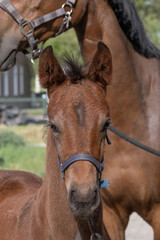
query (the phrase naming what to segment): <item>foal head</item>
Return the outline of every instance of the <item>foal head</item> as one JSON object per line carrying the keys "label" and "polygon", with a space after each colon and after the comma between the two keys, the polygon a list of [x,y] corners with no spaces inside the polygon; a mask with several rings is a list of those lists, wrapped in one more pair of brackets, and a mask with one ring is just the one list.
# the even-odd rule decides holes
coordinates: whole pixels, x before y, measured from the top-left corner
{"label": "foal head", "polygon": [[[82,153],[88,156],[93,156],[98,162],[102,162],[104,151],[104,145],[107,125],[109,120],[109,108],[106,99],[106,88],[111,78],[112,68],[112,63],[110,51],[103,43],[98,43],[97,51],[90,66],[88,73],[84,72],[81,67],[76,65],[73,61],[67,59],[68,65],[67,63],[65,74],[54,55],[51,47],[46,48],[41,55],[39,63],[39,73],[41,85],[48,90],[49,101],[48,108],[49,125],[52,129],[58,157],[62,163],[67,159],[76,154]],[[81,157],[66,168],[64,173],[64,177],[68,195],[69,204],[74,216],[78,218],[86,218],[92,216],[100,204],[99,185],[99,173],[95,165],[89,161],[82,161]]]}

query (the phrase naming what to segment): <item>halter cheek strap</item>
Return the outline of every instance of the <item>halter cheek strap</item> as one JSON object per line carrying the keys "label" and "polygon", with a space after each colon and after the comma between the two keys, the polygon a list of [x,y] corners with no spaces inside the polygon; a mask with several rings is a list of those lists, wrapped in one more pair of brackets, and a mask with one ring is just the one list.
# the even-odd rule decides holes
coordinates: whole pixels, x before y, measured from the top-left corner
{"label": "halter cheek strap", "polygon": [[[38,39],[35,39],[34,32],[35,29],[44,23],[54,20],[60,17],[64,17],[63,20],[62,24],[59,30],[54,36],[56,36],[67,30],[71,21],[71,19],[72,9],[76,2],[76,0],[67,0],[62,6],[62,7],[54,11],[44,15],[32,21],[29,21],[23,18],[16,8],[11,2],[10,0],[0,0],[0,8],[2,9],[10,15],[13,19],[15,21],[19,24],[20,30],[20,31],[27,39],[32,51],[32,57],[28,56],[31,55],[25,49],[24,53],[30,58],[34,59],[38,58],[41,52],[44,42],[39,50],[38,45]],[[70,7],[70,11],[66,11],[65,9],[66,7]],[[26,25],[29,29],[29,31],[26,31],[25,29]]]}

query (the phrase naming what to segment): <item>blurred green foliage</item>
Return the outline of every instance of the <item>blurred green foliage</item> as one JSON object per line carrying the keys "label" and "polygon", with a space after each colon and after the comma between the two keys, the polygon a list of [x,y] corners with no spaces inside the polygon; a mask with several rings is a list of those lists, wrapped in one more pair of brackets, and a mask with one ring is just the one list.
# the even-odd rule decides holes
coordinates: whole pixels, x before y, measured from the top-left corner
{"label": "blurred green foliage", "polygon": [[[71,53],[75,56],[77,56],[82,60],[81,52],[80,49],[76,35],[73,28],[54,38],[52,38],[48,39],[44,45],[43,49],[47,46],[51,45],[53,48],[54,53],[55,55],[58,59],[61,64],[62,62],[62,60],[66,52],[67,53]],[[33,66],[35,73],[37,73],[38,67],[38,60],[36,60],[34,65]]]}
{"label": "blurred green foliage", "polygon": [[5,147],[9,145],[13,145],[14,147],[19,146],[23,146],[25,145],[25,141],[24,141],[23,137],[18,135],[13,132],[6,130],[4,130],[0,132],[0,148],[3,147]]}
{"label": "blurred green foliage", "polygon": [[[19,133],[23,134],[23,136],[6,129],[0,129],[0,156],[4,161],[5,162],[1,162],[1,169],[16,170],[20,170],[32,172],[42,177],[44,176],[45,157],[46,149],[38,143],[33,143],[33,139],[32,135],[28,140],[26,133],[21,131],[21,126],[16,126],[14,130]],[[42,126],[38,126],[38,128],[33,129],[33,128],[32,124],[31,126],[23,126],[23,128],[27,128],[28,132],[33,131],[36,138],[36,135],[38,140],[40,135],[42,139],[42,133],[41,131],[41,135],[38,130],[43,127]]]}
{"label": "blurred green foliage", "polygon": [[147,33],[151,41],[160,49],[160,0],[134,0],[135,5],[142,20]]}
{"label": "blurred green foliage", "polygon": [[14,170],[19,170],[32,172],[42,177],[44,176],[45,162],[45,152],[46,152],[44,147],[36,146],[27,144],[26,146],[18,146],[17,145],[16,150],[14,145],[9,145],[0,149],[0,156],[3,158],[4,162],[2,166],[0,167],[1,169]]}
{"label": "blurred green foliage", "polygon": [[54,50],[55,55],[58,57],[60,62],[66,52],[68,53],[72,52],[74,56],[81,56],[80,48],[78,42],[76,35],[73,28],[69,30],[60,35],[55,38],[52,38],[47,41],[45,45],[52,45],[52,46]]}

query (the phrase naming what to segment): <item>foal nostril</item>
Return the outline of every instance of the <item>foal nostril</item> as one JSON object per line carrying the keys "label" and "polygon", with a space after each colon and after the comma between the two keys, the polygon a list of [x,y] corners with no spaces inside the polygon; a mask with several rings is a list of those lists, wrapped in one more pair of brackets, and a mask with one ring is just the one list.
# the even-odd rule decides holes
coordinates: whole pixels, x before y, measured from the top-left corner
{"label": "foal nostril", "polygon": [[93,202],[94,204],[97,200],[98,196],[98,189],[96,188],[93,193]]}
{"label": "foal nostril", "polygon": [[76,197],[77,193],[76,195],[76,191],[77,190],[73,189],[71,191],[70,189],[69,198],[69,202],[74,203],[76,202],[76,198],[78,197]]}

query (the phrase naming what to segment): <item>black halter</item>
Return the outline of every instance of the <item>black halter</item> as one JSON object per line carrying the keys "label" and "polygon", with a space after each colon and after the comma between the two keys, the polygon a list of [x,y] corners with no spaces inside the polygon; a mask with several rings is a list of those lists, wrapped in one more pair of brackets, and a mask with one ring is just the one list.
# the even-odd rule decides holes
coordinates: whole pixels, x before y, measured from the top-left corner
{"label": "black halter", "polygon": [[[30,47],[32,51],[32,55],[30,58],[34,59],[38,58],[41,52],[43,47],[44,42],[39,49],[38,46],[38,39],[35,39],[34,32],[35,28],[36,28],[45,23],[63,16],[63,22],[59,30],[53,37],[54,37],[60,34],[68,29],[71,21],[71,17],[73,6],[75,5],[76,1],[77,0],[68,0],[63,4],[61,8],[54,11],[32,21],[29,21],[23,18],[15,7],[10,1],[11,0],[0,0],[0,8],[2,9],[10,15],[13,19],[15,21],[19,24],[21,34],[27,38]],[[66,7],[70,7],[70,11],[66,11],[65,9]],[[27,25],[30,31],[26,31],[25,28]],[[24,53],[29,55],[28,51],[25,50]]]}
{"label": "black halter", "polygon": [[[101,162],[100,162],[92,156],[90,154],[84,153],[80,153],[72,155],[72,156],[67,159],[62,163],[61,162],[59,157],[55,140],[54,136],[53,139],[54,144],[57,154],[58,163],[61,171],[63,181],[65,180],[64,173],[67,168],[72,164],[75,162],[80,161],[87,161],[93,164],[96,168],[99,173],[99,188],[109,187],[109,180],[101,180],[102,170],[103,172],[104,166],[104,159],[103,157]],[[100,240],[104,240],[104,239],[100,234],[95,231],[95,227],[93,222],[91,218],[89,218],[88,221],[88,225],[90,229],[91,233],[90,240],[94,240],[95,239]],[[106,133],[106,139],[108,144],[112,144],[111,143]]]}
{"label": "black halter", "polygon": [[[89,154],[85,153],[81,153],[75,154],[70,157],[67,159],[62,163],[61,162],[58,153],[56,145],[55,139],[53,138],[54,145],[57,153],[57,157],[59,166],[62,174],[62,179],[65,180],[64,173],[67,168],[72,164],[75,162],[80,161],[87,161],[93,164],[96,168],[99,173],[99,187],[101,188],[110,186],[109,185],[109,180],[101,180],[102,170],[103,172],[104,166],[104,158],[102,158],[101,162],[100,162],[92,156]],[[108,144],[111,144],[108,138],[109,137],[106,137]]]}

